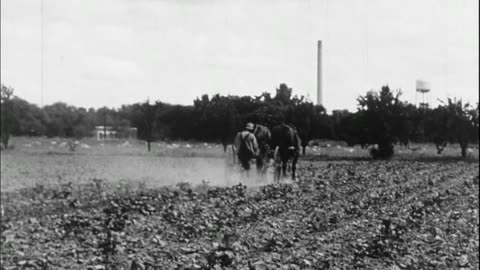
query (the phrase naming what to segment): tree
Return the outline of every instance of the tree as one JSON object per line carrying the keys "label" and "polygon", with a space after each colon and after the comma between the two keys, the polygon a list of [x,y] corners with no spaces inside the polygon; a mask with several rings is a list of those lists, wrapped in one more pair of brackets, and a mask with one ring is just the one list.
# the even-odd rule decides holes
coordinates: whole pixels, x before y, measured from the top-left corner
{"label": "tree", "polygon": [[449,130],[453,124],[449,118],[449,114],[447,108],[444,106],[439,106],[433,110],[428,109],[424,111],[425,120],[423,125],[425,136],[427,141],[434,143],[437,149],[437,153],[441,154],[448,142],[452,141],[449,134]]}
{"label": "tree", "polygon": [[12,131],[12,128],[15,123],[15,116],[13,113],[13,104],[12,102],[14,89],[6,86],[1,83],[1,94],[0,98],[1,104],[1,118],[0,122],[1,126],[1,141],[2,145],[5,149],[8,148],[9,139]]}
{"label": "tree", "polygon": [[79,107],[81,108],[77,108],[73,109],[72,130],[72,136],[79,139],[80,138],[87,137],[91,135],[95,127],[94,120],[94,116],[88,112],[85,108]]}
{"label": "tree", "polygon": [[284,83],[282,83],[276,90],[276,95],[273,99],[283,105],[287,105],[291,103],[292,88],[290,88]]}
{"label": "tree", "polygon": [[239,119],[237,110],[235,106],[235,97],[227,96],[221,96],[217,94],[210,99],[207,95],[202,96],[202,98],[194,100],[194,115],[196,115],[197,123],[196,129],[200,135],[201,134],[200,138],[209,141],[215,141],[220,140],[224,147],[225,152],[226,150],[226,146],[233,141],[235,134],[239,127]]}
{"label": "tree", "polygon": [[264,102],[259,104],[258,108],[252,113],[247,114],[246,119],[242,122],[247,122],[247,121],[256,123],[264,125],[271,128],[276,125],[286,122],[285,112],[283,107],[277,106],[279,105],[272,102]]}
{"label": "tree", "polygon": [[306,147],[312,135],[312,125],[316,118],[316,112],[315,107],[312,103],[302,102],[293,107],[293,123],[297,129],[300,138],[302,142],[302,152],[304,156],[306,153]]}
{"label": "tree", "polygon": [[[371,144],[370,140],[368,136],[368,125],[366,122],[365,112],[359,111],[355,113],[350,113],[342,115],[338,120],[339,122],[335,130],[337,138],[346,142],[350,146],[359,145],[363,148],[367,147]],[[338,115],[335,116],[338,117]]]}
{"label": "tree", "polygon": [[28,103],[27,101],[15,96],[11,101],[12,103],[12,113],[15,117],[14,123],[11,127],[11,134],[15,136],[23,136],[21,135],[35,136],[44,135],[46,131],[46,115],[44,111],[37,106],[33,104]]}
{"label": "tree", "polygon": [[195,138],[195,133],[193,127],[195,123],[193,111],[193,106],[187,106],[175,105],[173,106],[166,106],[158,115],[159,121],[161,124],[169,127],[169,133],[167,134],[169,139],[177,139],[186,140],[190,139]]}
{"label": "tree", "polygon": [[151,143],[154,139],[153,133],[154,129],[155,121],[155,105],[150,105],[149,101],[148,100],[143,104],[142,104],[140,108],[143,121],[141,121],[139,132],[141,132],[141,136],[147,143],[147,149],[149,153],[151,150]]}
{"label": "tree", "polygon": [[333,123],[331,117],[327,115],[326,109],[321,105],[314,105],[314,113],[312,117],[312,121],[310,135],[310,139],[332,139],[333,133]]}
{"label": "tree", "polygon": [[403,134],[409,132],[403,132],[399,133],[399,129],[406,126],[405,122],[406,120],[404,113],[404,105],[399,99],[401,92],[399,91],[395,94],[391,92],[388,86],[383,86],[378,95],[374,94],[368,94],[358,99],[359,106],[359,110],[365,129],[367,140],[369,144],[377,144],[379,148],[372,148],[371,153],[374,158],[390,158],[394,153],[394,144],[403,138]]}
{"label": "tree", "polygon": [[343,120],[351,115],[350,111],[343,109],[345,110],[333,110],[331,115],[330,118],[331,119],[332,137],[335,140],[342,140],[342,135],[344,132],[343,128],[342,123]]}
{"label": "tree", "polygon": [[262,102],[267,103],[271,102],[272,100],[271,94],[267,92],[261,92],[263,93],[259,96],[255,96],[255,100],[258,102]]}
{"label": "tree", "polygon": [[406,147],[410,141],[421,142],[426,142],[425,129],[425,125],[426,117],[428,114],[429,109],[425,108],[417,108],[414,104],[403,103],[403,108],[401,114],[402,119],[400,121],[400,125],[396,127],[396,132],[398,132],[400,139],[400,143]]}
{"label": "tree", "polygon": [[459,143],[461,150],[461,155],[464,159],[467,155],[467,150],[469,143],[478,142],[478,103],[476,108],[472,108],[469,103],[465,104],[460,100],[456,100],[448,99],[448,103],[441,105],[436,109],[433,112],[430,119],[430,135],[436,144],[442,142]]}
{"label": "tree", "polygon": [[233,140],[239,125],[238,114],[235,108],[229,98],[227,98],[222,100],[221,105],[220,113],[223,113],[218,123],[221,125],[220,132],[221,141],[224,148],[224,152],[226,152],[228,143],[233,142]]}
{"label": "tree", "polygon": [[45,106],[43,109],[46,115],[46,135],[49,137],[57,136],[71,138],[82,138],[90,135],[95,125],[93,116],[86,109],[74,107],[62,102],[58,102],[51,105]]}

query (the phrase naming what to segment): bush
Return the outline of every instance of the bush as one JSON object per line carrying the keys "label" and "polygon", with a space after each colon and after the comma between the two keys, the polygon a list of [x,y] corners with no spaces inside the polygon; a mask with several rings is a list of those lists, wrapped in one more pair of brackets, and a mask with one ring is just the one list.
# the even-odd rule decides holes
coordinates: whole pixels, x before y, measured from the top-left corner
{"label": "bush", "polygon": [[376,147],[370,149],[370,154],[373,158],[378,159],[386,159],[391,158],[394,154],[394,148],[393,144],[382,144],[384,145],[379,145],[378,148],[374,148]]}

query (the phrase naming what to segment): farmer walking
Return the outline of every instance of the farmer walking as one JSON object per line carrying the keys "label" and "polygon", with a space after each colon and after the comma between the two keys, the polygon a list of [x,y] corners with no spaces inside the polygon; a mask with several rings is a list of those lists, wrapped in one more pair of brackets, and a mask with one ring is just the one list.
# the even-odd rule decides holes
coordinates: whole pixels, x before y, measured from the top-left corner
{"label": "farmer walking", "polygon": [[237,154],[239,160],[241,165],[247,172],[250,168],[250,160],[257,157],[259,154],[259,149],[256,137],[253,133],[254,129],[254,124],[250,122],[246,124],[245,130],[238,133],[235,138],[234,144]]}

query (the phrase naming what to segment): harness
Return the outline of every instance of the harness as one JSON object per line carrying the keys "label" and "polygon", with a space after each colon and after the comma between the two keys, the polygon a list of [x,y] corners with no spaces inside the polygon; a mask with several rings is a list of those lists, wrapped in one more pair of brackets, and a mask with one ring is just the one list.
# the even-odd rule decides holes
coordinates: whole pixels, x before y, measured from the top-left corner
{"label": "harness", "polygon": [[239,151],[239,153],[246,154],[250,155],[248,156],[252,156],[254,155],[247,146],[246,141],[246,140],[249,136],[253,136],[253,134],[252,133],[248,133],[246,134],[241,134],[241,143]]}

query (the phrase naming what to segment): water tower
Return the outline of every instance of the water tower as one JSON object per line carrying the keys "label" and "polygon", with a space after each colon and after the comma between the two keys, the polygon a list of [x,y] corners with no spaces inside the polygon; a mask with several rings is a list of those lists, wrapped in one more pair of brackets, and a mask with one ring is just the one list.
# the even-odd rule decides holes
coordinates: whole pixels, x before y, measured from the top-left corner
{"label": "water tower", "polygon": [[[429,96],[428,96],[431,89],[430,84],[426,81],[420,80],[416,80],[416,91],[415,102],[418,108],[426,109],[429,107],[428,100]],[[420,101],[419,98],[419,94],[420,96]]]}

